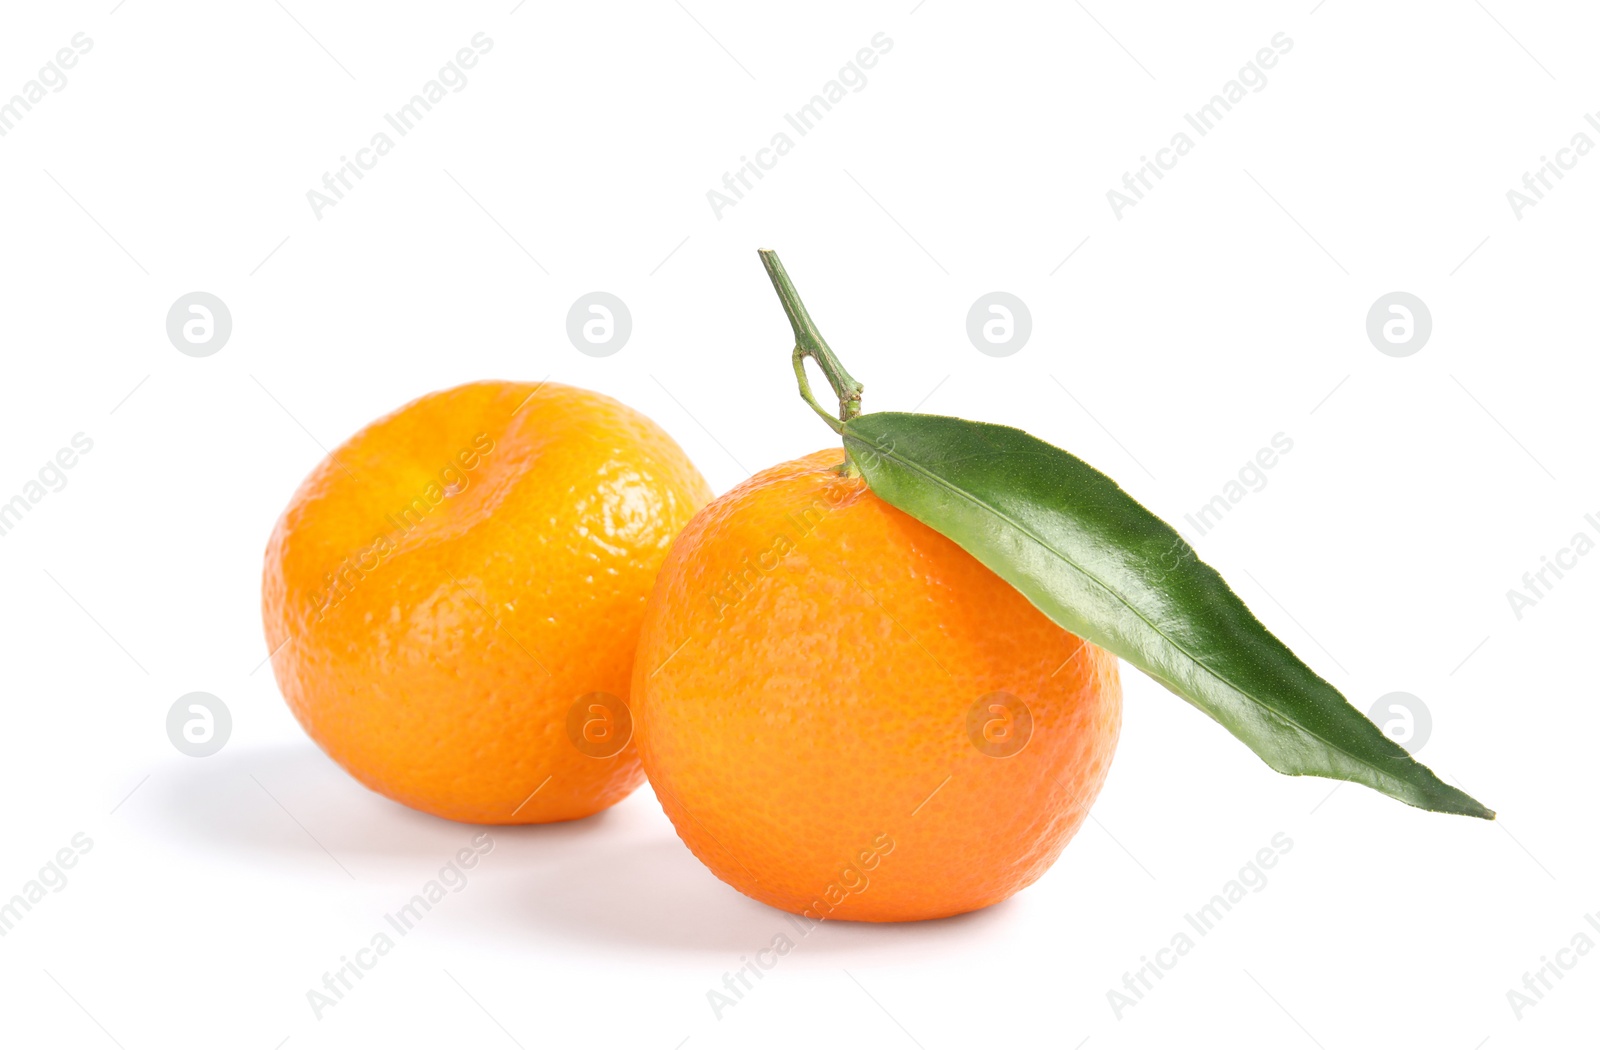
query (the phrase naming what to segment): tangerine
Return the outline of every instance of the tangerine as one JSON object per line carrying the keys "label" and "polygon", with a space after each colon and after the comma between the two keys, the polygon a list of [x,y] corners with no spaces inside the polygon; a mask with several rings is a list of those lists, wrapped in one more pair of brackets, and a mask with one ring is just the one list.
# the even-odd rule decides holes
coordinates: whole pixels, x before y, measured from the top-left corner
{"label": "tangerine", "polygon": [[314,741],[365,786],[413,808],[453,820],[491,824],[539,823],[584,817],[620,801],[642,781],[627,705],[635,647],[647,595],[675,534],[710,497],[708,485],[673,439],[642,414],[604,395],[552,383],[478,382],[426,395],[362,429],[321,462],[295,494],[270,537],[265,559],[262,615],[277,682],[293,713]]}
{"label": "tangerine", "polygon": [[683,841],[718,877],[754,899],[809,918],[894,921],[947,917],[1001,901],[1041,877],[1079,827],[1105,779],[1120,728],[1121,696],[1115,656],[1065,631],[954,542],[881,500],[858,477],[842,472],[843,450],[833,448],[764,471],[702,509],[680,534],[658,575],[641,630],[632,691],[640,756],[656,794]]}

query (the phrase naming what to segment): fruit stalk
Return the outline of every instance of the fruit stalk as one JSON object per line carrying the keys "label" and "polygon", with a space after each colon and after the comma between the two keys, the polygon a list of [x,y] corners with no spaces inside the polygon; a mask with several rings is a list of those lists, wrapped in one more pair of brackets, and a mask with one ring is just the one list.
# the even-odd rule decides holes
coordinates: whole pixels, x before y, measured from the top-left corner
{"label": "fruit stalk", "polygon": [[[863,385],[851,376],[817,329],[775,251],[757,250],[794,332],[796,344],[791,358],[802,397],[829,425],[835,432],[842,433],[843,425],[860,414]],[[839,401],[839,412],[836,420],[820,406],[813,395],[805,369],[806,357],[815,358]]]}

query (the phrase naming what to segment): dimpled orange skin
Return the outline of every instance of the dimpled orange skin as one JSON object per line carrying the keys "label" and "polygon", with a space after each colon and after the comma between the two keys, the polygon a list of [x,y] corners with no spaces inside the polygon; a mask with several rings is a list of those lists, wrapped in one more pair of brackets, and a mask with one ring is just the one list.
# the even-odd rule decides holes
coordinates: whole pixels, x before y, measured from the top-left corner
{"label": "dimpled orange skin", "polygon": [[412,808],[453,820],[489,824],[541,823],[586,817],[626,797],[643,779],[633,743],[607,759],[580,752],[568,731],[568,712],[580,698],[599,691],[626,701],[639,625],[650,588],[674,536],[711,494],[704,480],[673,440],[647,417],[606,396],[556,384],[479,382],[424,396],[360,431],[320,464],[295,494],[267,545],[263,589],[265,631],[280,689],[305,730],[329,755],[366,786]]}
{"label": "dimpled orange skin", "polygon": [[[1115,657],[1056,626],[1018,592],[949,540],[875,497],[860,480],[836,473],[844,452],[835,448],[769,469],[704,508],[684,530],[662,568],[642,628],[633,689],[636,736],[648,778],[683,841],[718,877],[756,900],[815,919],[898,921],[951,916],[999,902],[1040,878],[1081,824],[1107,773],[1120,727],[1121,697]],[[968,710],[996,690],[1020,698],[1032,714],[1033,733],[1021,751],[1001,759],[981,752],[968,734]]]}

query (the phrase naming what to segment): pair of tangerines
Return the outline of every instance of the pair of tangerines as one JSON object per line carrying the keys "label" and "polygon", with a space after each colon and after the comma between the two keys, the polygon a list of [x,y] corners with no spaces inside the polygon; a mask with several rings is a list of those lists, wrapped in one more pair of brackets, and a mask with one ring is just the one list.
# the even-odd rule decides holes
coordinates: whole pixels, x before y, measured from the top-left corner
{"label": "pair of tangerines", "polygon": [[332,758],[373,791],[438,817],[486,825],[578,820],[612,806],[648,779],[683,841],[719,877],[753,898],[815,919],[906,920],[955,915],[1000,901],[1039,878],[1077,830],[1104,781],[1119,730],[1121,697],[1115,657],[1066,631],[955,542],[875,496],[840,446],[767,469],[717,499],[682,449],[649,417],[598,393],[550,383],[479,382],[427,395],[368,426],[327,456],[296,492],[267,545],[263,591],[265,629],[279,686],[301,725]]}

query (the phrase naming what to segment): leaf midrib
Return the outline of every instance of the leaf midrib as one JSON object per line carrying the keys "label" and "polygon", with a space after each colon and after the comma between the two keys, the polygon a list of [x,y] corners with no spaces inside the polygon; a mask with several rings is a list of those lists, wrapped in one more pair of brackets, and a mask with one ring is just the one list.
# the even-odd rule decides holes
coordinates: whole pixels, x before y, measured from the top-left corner
{"label": "leaf midrib", "polygon": [[[1104,591],[1175,649],[1190,659],[1217,681],[1255,702],[1262,708],[1330,748],[1363,766],[1372,767],[1372,762],[1328,739],[1291,716],[1271,707],[1252,692],[1239,686],[1212,668],[1203,660],[1174,640],[1090,571],[1060,552],[1021,523],[992,505],[984,503],[972,494],[896,453],[893,449],[884,451],[867,439],[868,444],[890,459],[899,462],[942,487],[1001,518],[1049,554],[1064,562]],[[1382,769],[1384,774],[1412,788],[1416,786]]]}

